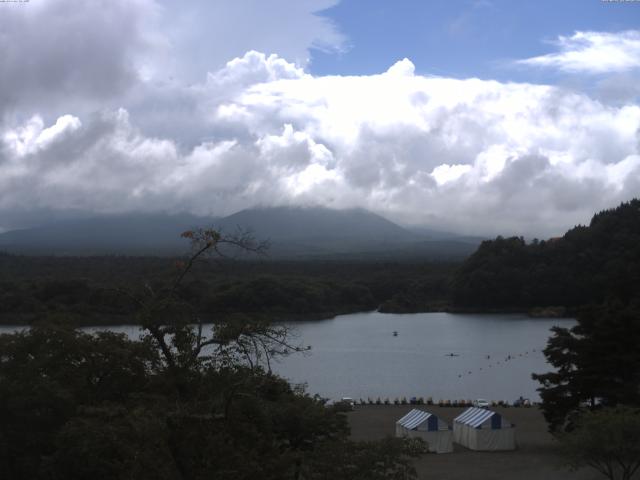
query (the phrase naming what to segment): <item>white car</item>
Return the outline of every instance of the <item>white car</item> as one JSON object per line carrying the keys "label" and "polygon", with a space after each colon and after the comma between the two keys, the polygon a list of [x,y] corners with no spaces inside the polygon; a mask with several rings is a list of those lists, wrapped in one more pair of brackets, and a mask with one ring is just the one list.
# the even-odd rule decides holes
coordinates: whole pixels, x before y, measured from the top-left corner
{"label": "white car", "polygon": [[479,408],[489,408],[490,404],[486,399],[477,399],[473,401],[473,406]]}

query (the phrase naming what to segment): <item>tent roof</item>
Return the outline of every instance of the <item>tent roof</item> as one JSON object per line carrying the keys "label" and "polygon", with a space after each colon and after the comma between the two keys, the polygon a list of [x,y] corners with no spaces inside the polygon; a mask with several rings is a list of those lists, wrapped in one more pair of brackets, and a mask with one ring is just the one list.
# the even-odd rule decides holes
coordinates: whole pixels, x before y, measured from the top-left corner
{"label": "tent roof", "polygon": [[483,424],[486,420],[490,418],[498,412],[496,412],[481,408],[471,407],[454,419],[454,422],[456,422],[471,426],[471,427],[475,428]]}
{"label": "tent roof", "polygon": [[412,409],[410,412],[398,420],[396,423],[408,429],[413,429],[417,427],[429,419],[433,414],[416,409]]}

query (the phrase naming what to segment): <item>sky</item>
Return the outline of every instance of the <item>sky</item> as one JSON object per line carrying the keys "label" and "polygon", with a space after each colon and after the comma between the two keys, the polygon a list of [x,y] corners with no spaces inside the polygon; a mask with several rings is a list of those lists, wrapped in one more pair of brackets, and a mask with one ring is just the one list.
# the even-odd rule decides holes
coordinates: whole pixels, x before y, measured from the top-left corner
{"label": "sky", "polygon": [[542,238],[559,235],[572,226],[587,223],[593,213],[640,195],[640,1],[577,0],[521,2],[499,0],[88,0],[33,0],[0,3],[0,231],[78,216],[135,212],[162,212],[220,216],[255,206],[302,205],[369,209],[403,225],[417,225],[474,235],[519,235]]}

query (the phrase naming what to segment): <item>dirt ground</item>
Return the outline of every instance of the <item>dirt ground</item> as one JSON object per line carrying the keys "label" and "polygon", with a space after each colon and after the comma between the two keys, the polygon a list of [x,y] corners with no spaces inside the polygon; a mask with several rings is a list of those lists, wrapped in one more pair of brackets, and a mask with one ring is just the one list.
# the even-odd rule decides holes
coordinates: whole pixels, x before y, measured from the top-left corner
{"label": "dirt ground", "polygon": [[[587,469],[571,473],[562,463],[562,459],[558,456],[553,438],[548,434],[546,422],[537,407],[529,408],[494,408],[516,427],[517,450],[508,452],[474,452],[454,443],[454,452],[449,454],[426,454],[416,460],[415,465],[420,479],[454,480],[493,480],[502,479],[529,480],[596,480],[602,478],[597,472]],[[348,414],[352,438],[356,440],[370,440],[379,439],[395,433],[395,421],[415,407],[435,414],[451,425],[453,419],[462,412],[465,408],[441,407],[435,406],[357,405],[354,411]]]}

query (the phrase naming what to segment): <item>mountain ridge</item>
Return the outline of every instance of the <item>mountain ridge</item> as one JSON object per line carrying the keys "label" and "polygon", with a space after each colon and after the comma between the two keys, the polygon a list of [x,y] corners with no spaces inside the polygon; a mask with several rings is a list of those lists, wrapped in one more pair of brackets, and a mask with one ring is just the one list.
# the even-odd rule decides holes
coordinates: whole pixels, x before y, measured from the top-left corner
{"label": "mountain ridge", "polygon": [[328,257],[354,254],[379,255],[422,256],[450,258],[464,257],[472,252],[479,242],[443,233],[435,240],[402,227],[383,217],[364,209],[330,209],[322,207],[259,207],[239,211],[224,218],[202,217],[189,214],[131,214],[99,216],[82,219],[57,222],[32,228],[11,231],[0,234],[0,249],[11,253],[71,255],[118,254],[154,255],[172,255],[181,254],[188,250],[188,244],[179,236],[183,231],[199,227],[212,227],[231,235],[239,229],[251,232],[256,239],[270,241],[269,257],[277,258]]}

